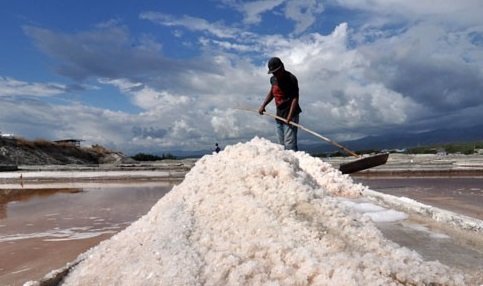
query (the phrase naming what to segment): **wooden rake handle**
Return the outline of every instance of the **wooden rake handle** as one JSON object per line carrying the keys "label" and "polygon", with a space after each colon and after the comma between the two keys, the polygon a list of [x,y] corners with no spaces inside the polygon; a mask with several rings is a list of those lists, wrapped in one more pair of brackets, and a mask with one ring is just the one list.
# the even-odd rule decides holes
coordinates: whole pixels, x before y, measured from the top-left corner
{"label": "wooden rake handle", "polygon": [[[360,155],[335,142],[328,138],[309,129],[304,127],[301,125],[297,123],[292,122],[288,122],[288,124],[292,125],[301,129],[319,138],[336,147],[357,158],[360,158]],[[287,119],[277,116],[277,115],[266,112],[262,114],[269,116],[287,123]],[[258,110],[250,108],[244,107],[235,107],[235,109],[254,112],[259,113]]]}

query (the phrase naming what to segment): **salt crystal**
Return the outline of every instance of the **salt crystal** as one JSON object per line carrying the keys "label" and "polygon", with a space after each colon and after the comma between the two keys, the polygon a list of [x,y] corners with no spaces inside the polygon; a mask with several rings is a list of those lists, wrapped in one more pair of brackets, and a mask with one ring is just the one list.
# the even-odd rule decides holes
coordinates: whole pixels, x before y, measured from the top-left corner
{"label": "salt crystal", "polygon": [[418,253],[386,241],[372,221],[357,214],[339,198],[357,199],[365,188],[322,161],[302,152],[285,151],[282,147],[257,137],[248,142],[226,147],[222,152],[202,157],[186,176],[184,181],[161,199],[148,213],[123,231],[89,251],[89,255],[70,272],[63,285],[295,285],[387,285],[392,284],[421,285],[425,284],[464,285],[464,275],[438,262],[426,262]]}

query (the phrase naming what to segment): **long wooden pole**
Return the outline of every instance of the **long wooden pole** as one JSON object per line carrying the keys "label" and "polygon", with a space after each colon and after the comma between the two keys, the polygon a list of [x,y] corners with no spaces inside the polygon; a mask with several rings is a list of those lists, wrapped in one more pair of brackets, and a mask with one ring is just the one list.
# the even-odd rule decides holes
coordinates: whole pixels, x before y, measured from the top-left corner
{"label": "long wooden pole", "polygon": [[[299,128],[319,138],[336,147],[357,158],[360,158],[361,156],[354,152],[324,136],[304,127],[301,125],[297,123],[291,122],[288,123]],[[263,114],[277,119],[287,123],[287,120],[274,114],[268,113],[269,112],[264,112]],[[250,108],[244,107],[235,107],[235,109],[249,111],[258,113],[258,110]]]}

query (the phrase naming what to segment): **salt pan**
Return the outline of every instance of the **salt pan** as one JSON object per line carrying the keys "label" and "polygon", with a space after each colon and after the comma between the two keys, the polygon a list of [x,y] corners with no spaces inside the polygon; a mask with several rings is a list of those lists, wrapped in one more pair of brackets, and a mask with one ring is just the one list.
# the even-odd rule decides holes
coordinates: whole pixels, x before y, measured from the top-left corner
{"label": "salt pan", "polygon": [[224,151],[201,158],[181,183],[165,196],[143,217],[121,232],[82,255],[82,260],[65,279],[63,285],[430,285],[465,285],[465,276],[438,262],[427,262],[417,253],[385,239],[368,216],[362,216],[342,201],[340,197],[355,199],[365,188],[325,163],[302,152],[284,151],[282,147],[259,137],[248,142],[226,147]]}
{"label": "salt pan", "polygon": [[409,218],[407,214],[402,212],[390,209],[387,209],[381,206],[375,204],[371,202],[367,202],[366,199],[362,199],[354,200],[342,198],[340,201],[352,209],[356,212],[371,218],[372,221],[377,222],[395,222]]}

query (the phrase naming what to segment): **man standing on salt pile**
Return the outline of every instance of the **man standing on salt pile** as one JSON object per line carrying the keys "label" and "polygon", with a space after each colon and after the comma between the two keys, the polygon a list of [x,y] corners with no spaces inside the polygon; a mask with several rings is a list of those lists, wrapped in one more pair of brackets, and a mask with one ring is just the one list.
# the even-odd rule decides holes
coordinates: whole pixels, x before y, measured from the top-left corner
{"label": "man standing on salt pile", "polygon": [[277,57],[272,57],[268,63],[268,73],[274,75],[270,78],[271,88],[267,95],[265,100],[259,110],[260,115],[265,112],[265,108],[275,97],[276,111],[277,116],[285,118],[287,122],[277,119],[276,120],[276,132],[279,144],[284,145],[285,149],[290,150],[298,151],[297,138],[297,127],[289,124],[290,122],[299,123],[299,115],[302,111],[299,105],[299,93],[298,80],[293,74],[286,70],[285,70],[283,62]]}

